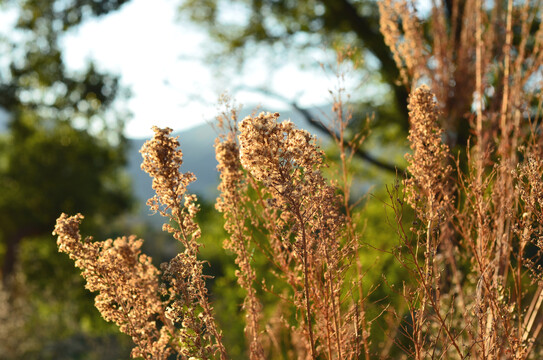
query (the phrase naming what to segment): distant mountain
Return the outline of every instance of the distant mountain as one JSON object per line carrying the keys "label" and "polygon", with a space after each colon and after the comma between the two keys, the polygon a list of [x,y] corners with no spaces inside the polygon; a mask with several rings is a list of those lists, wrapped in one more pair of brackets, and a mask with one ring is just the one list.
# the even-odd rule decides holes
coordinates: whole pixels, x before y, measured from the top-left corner
{"label": "distant mountain", "polygon": [[[190,171],[194,173],[197,180],[189,186],[189,192],[197,194],[199,198],[213,203],[218,195],[219,174],[216,169],[217,163],[213,146],[217,134],[210,124],[204,124],[172,134],[179,137],[180,147],[183,153],[183,159],[182,172]],[[145,204],[146,200],[154,195],[151,178],[140,168],[142,158],[139,150],[147,139],[132,139],[129,141],[130,149],[128,155],[128,165],[127,170],[132,179],[133,189],[139,205],[141,215],[149,213]],[[281,111],[280,121],[290,119],[299,128],[305,129],[316,135],[321,139],[327,139],[322,132],[309,124],[295,111]],[[310,111],[317,118],[322,119],[322,109],[315,108]],[[242,111],[239,118],[243,118],[251,113],[249,111]]]}
{"label": "distant mountain", "polygon": [[[196,175],[197,181],[190,185],[190,192],[196,193],[210,201],[215,195],[217,191],[213,188],[218,180],[218,174],[215,168],[216,163],[214,156],[214,140],[216,135],[211,127],[207,123],[193,128],[172,134],[179,137],[180,147],[183,152],[183,161],[182,172],[191,171]],[[137,198],[145,201],[154,194],[151,186],[152,181],[148,174],[141,170],[140,166],[142,161],[142,157],[139,151],[147,139],[129,139],[130,148],[128,155],[128,171],[131,177],[134,191]]]}

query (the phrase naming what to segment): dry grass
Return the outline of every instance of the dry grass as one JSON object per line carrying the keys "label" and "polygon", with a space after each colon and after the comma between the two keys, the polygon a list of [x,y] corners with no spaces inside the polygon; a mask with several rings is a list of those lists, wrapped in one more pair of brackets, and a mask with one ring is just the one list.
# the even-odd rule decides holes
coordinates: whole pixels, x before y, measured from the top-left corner
{"label": "dry grass", "polygon": [[[360,247],[364,240],[355,220],[350,194],[352,152],[345,140],[348,121],[340,95],[334,107],[340,159],[337,184],[324,178],[325,156],[309,133],[295,128],[289,121],[278,122],[279,114],[263,113],[239,121],[236,108],[228,105],[216,122],[220,133],[215,145],[221,180],[216,207],[223,215],[228,236],[223,246],[235,254],[238,282],[247,295],[242,305],[246,321],[245,334],[250,359],[278,358],[321,359],[390,358],[400,350],[404,358],[425,359],[535,359],[543,356],[543,347],[538,340],[543,324],[543,277],[540,266],[543,247],[543,174],[540,119],[543,30],[540,1],[494,3],[492,8],[478,0],[434,4],[424,28],[411,2],[386,0],[380,3],[382,31],[401,71],[401,81],[412,90],[409,100],[411,154],[407,155],[409,176],[389,189],[393,226],[389,235],[398,239],[400,246],[390,250],[410,280],[398,292],[406,308],[385,307],[388,338],[381,344],[372,341],[373,321],[367,319],[367,296],[363,292]],[[171,129],[155,129],[155,137],[143,146],[144,168],[152,177],[156,195],[148,204],[168,220],[164,227],[186,250],[157,270],[139,250],[142,242],[132,237],[102,242],[82,241],[77,228],[83,216],[60,216],[55,229],[60,250],[69,254],[83,271],[89,290],[100,292],[95,302],[105,319],[115,321],[135,342],[133,355],[149,359],[165,359],[172,353],[183,359],[228,358],[206,289],[202,261],[198,260],[200,229],[193,219],[198,210],[195,197],[185,192],[194,175],[178,171],[183,159],[177,139],[170,136]],[[267,260],[273,281],[265,281],[253,265],[254,251]],[[405,206],[413,208],[416,218],[410,228],[404,227]],[[276,301],[264,312],[262,293],[274,294]],[[470,136],[462,143],[460,130],[469,129]],[[362,139],[355,135],[348,144],[359,146]]]}

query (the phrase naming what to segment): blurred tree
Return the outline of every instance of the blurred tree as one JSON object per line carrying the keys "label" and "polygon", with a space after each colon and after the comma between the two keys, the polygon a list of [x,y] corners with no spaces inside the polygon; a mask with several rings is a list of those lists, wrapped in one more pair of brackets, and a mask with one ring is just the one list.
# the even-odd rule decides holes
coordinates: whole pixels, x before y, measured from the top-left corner
{"label": "blurred tree", "polygon": [[17,263],[18,250],[23,239],[49,233],[61,212],[82,213],[95,220],[107,219],[130,206],[129,187],[119,172],[124,163],[125,140],[122,133],[124,120],[127,115],[113,106],[113,102],[121,93],[117,77],[99,72],[91,63],[83,73],[71,73],[64,65],[59,39],[63,33],[90,17],[102,15],[119,8],[127,0],[76,0],[72,1],[52,0],[7,0],[0,2],[1,10],[17,13],[17,22],[9,37],[0,39],[3,57],[0,63],[0,107],[8,114],[7,131],[0,136],[0,250],[2,264],[2,277],[5,281],[11,276]]}
{"label": "blurred tree", "polygon": [[[218,46],[208,46],[209,51],[216,52],[207,58],[222,69],[226,56],[233,56],[241,64],[257,56],[275,62],[276,67],[284,64],[289,49],[305,64],[315,61],[315,50],[323,46],[330,47],[337,44],[340,49],[348,44],[360,50],[352,59],[363,63],[359,70],[367,75],[362,78],[363,87],[353,94],[353,100],[362,97],[367,99],[359,102],[353,125],[358,131],[367,114],[375,114],[375,119],[371,129],[380,137],[383,127],[399,126],[400,131],[385,139],[389,143],[402,144],[408,129],[407,102],[408,91],[419,82],[431,83],[443,108],[447,143],[458,151],[465,146],[470,136],[469,116],[472,111],[475,76],[475,26],[465,19],[472,15],[472,4],[464,0],[457,1],[447,0],[437,3],[392,1],[392,5],[400,12],[384,20],[385,28],[394,23],[398,33],[393,35],[388,28],[390,46],[404,48],[393,56],[380,30],[379,5],[385,1],[357,0],[184,0],[180,6],[180,13],[207,31]],[[495,22],[485,34],[494,45],[488,58],[494,62],[492,69],[504,61],[506,14],[507,6],[500,1],[485,7],[485,17]],[[513,55],[530,53],[535,40],[529,40],[523,46],[521,30],[528,22],[530,35],[535,37],[541,20],[539,16],[531,16],[514,24],[512,41]],[[500,86],[501,76],[493,70],[484,75],[484,82],[488,84],[491,95],[485,94],[485,101],[502,91]],[[363,149],[359,149],[358,155],[382,169],[394,172],[394,164],[376,160]],[[409,33],[420,29],[419,45],[409,42]],[[294,99],[289,100],[310,122],[312,115],[298,107]],[[410,24],[407,16],[411,11],[416,13],[417,19]],[[428,69],[414,77],[415,66]],[[405,72],[408,67],[410,75],[406,77],[399,72],[398,65]],[[527,8],[539,6],[527,1]],[[401,55],[402,51],[407,55],[412,52],[411,59]],[[420,45],[418,52],[412,50]],[[279,98],[284,94],[273,94]]]}
{"label": "blurred tree", "polygon": [[[406,102],[408,91],[399,81],[399,71],[379,29],[379,18],[377,2],[365,0],[306,0],[300,1],[280,0],[185,0],[180,7],[180,13],[205,29],[220,47],[208,47],[217,53],[206,58],[217,62],[217,66],[223,66],[225,56],[233,56],[242,63],[267,49],[266,58],[283,62],[286,50],[294,50],[298,56],[308,55],[309,60],[314,58],[314,49],[324,45],[341,47],[349,45],[361,50],[355,54],[355,60],[366,59],[363,69],[367,73],[363,81],[370,84],[364,96],[368,99],[368,94],[376,93],[380,94],[362,102],[354,126],[361,127],[367,115],[374,113],[376,122],[373,127],[381,125],[389,126],[393,124],[403,130],[402,135],[406,134],[408,127]],[[359,156],[382,169],[394,172],[394,164],[390,164],[385,161],[375,161],[375,157],[360,149]],[[311,115],[297,106],[294,100],[289,99],[305,118],[311,121]],[[383,100],[382,91],[383,87],[388,89],[389,96]]]}

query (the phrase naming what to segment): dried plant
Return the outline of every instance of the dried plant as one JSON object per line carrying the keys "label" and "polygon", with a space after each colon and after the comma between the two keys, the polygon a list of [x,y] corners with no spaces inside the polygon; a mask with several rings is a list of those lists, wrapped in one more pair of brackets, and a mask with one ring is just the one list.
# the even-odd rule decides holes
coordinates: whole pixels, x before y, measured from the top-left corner
{"label": "dried plant", "polygon": [[[154,126],[155,136],[151,140],[145,143],[141,150],[143,158],[142,169],[148,173],[153,179],[153,185],[156,195],[147,202],[151,209],[157,211],[172,222],[163,225],[163,230],[172,233],[173,237],[182,243],[185,250],[168,263],[161,266],[165,283],[162,287],[163,295],[169,297],[166,319],[174,323],[180,323],[183,328],[180,334],[182,338],[182,343],[190,346],[182,351],[187,357],[194,356],[207,359],[215,350],[221,353],[221,358],[226,358],[226,352],[222,344],[220,331],[216,325],[207,293],[203,271],[203,262],[197,259],[200,245],[197,241],[201,234],[200,228],[194,220],[199,207],[195,204],[196,196],[186,193],[186,186],[196,179],[191,172],[183,173],[179,170],[182,164],[182,152],[178,149],[179,143],[176,138],[170,137],[171,129],[160,129]],[[193,353],[194,348],[198,349],[197,353]]]}
{"label": "dried plant", "polygon": [[[447,143],[455,145],[459,143],[464,145],[468,135],[465,120],[470,120],[479,140],[478,147],[484,151],[497,128],[504,134],[513,132],[515,123],[505,120],[526,104],[539,97],[541,81],[538,75],[543,57],[541,50],[543,43],[543,25],[541,21],[541,1],[527,1],[517,4],[512,0],[487,4],[479,0],[467,1],[433,2],[429,14],[421,16],[414,1],[406,0],[385,0],[379,2],[381,30],[402,75],[400,80],[408,87],[417,86],[424,81],[433,90],[442,112],[442,126],[447,132]],[[476,117],[470,116],[473,106]],[[426,29],[420,24],[425,21]]]}
{"label": "dried plant", "polygon": [[[249,247],[260,251],[274,265],[278,281],[283,281],[290,289],[297,320],[295,325],[284,324],[295,336],[292,340],[298,358],[314,358],[320,354],[330,358],[354,358],[359,352],[362,340],[359,309],[356,302],[349,306],[342,305],[345,301],[344,273],[354,261],[353,242],[342,240],[345,229],[345,218],[339,212],[341,201],[321,174],[320,168],[323,164],[323,154],[315,145],[313,137],[305,131],[295,129],[291,122],[277,123],[278,114],[264,113],[246,118],[237,126],[237,114],[233,112],[231,117],[225,112],[219,124],[227,132],[217,140],[216,148],[221,176],[221,194],[216,207],[224,214],[226,221],[225,228],[231,237],[225,244],[237,254],[237,262],[240,268],[239,282],[247,292],[245,307],[249,321],[245,331],[254,334],[260,327],[259,306],[248,307],[252,304],[260,304],[252,287],[256,276],[247,253]],[[263,354],[260,347],[251,344],[250,358],[261,358]],[[255,241],[254,231],[263,230],[268,240],[264,243]],[[266,337],[261,337],[262,343],[277,344],[272,331],[268,331]],[[277,303],[279,314],[285,314],[285,301]],[[256,205],[251,205],[250,189],[257,193]],[[246,222],[250,218],[251,228]],[[274,292],[265,286],[264,290]]]}
{"label": "dried plant", "polygon": [[84,216],[79,215],[68,217],[65,213],[58,219],[54,234],[58,235],[59,250],[68,254],[75,261],[75,265],[83,270],[82,275],[86,280],[88,289],[99,293],[94,301],[105,320],[116,322],[122,332],[131,336],[135,345],[131,356],[149,359],[165,359],[174,352],[181,358],[194,358],[209,359],[218,353],[221,358],[226,358],[226,352],[221,342],[221,334],[215,323],[211,305],[208,299],[202,261],[197,259],[199,245],[197,241],[201,231],[193,219],[198,210],[194,195],[186,194],[186,187],[195,177],[190,173],[181,173],[179,169],[182,163],[182,153],[177,149],[179,145],[176,139],[169,136],[171,129],[155,129],[155,137],[146,143],[141,150],[144,158],[142,168],[152,176],[156,196],[149,200],[150,208],[171,220],[162,227],[183,244],[185,250],[168,263],[162,264],[161,272],[153,266],[149,257],[140,253],[142,241],[133,237],[94,242],[89,239],[81,241],[79,225]]}
{"label": "dried plant", "polygon": [[[532,249],[538,249],[539,226],[537,202],[542,173],[539,164],[540,98],[543,30],[540,1],[484,3],[480,1],[432,3],[426,29],[419,25],[424,21],[412,1],[381,1],[381,29],[402,73],[402,82],[413,89],[410,101],[410,141],[414,154],[408,158],[410,177],[406,182],[406,199],[416,212],[417,218],[413,233],[400,227],[398,231],[408,254],[396,254],[414,276],[415,286],[407,286],[404,292],[411,309],[413,331],[408,331],[412,342],[409,352],[416,358],[444,356],[448,358],[537,358],[535,351],[541,323],[540,311],[539,249],[534,257]],[[392,205],[397,218],[401,218],[402,194],[396,188]],[[455,173],[451,170],[449,150],[442,140],[458,149]],[[431,119],[431,125],[421,127],[421,118]],[[427,83],[432,90],[417,88],[420,83]]]}
{"label": "dried plant", "polygon": [[166,347],[169,341],[167,327],[157,328],[157,322],[160,314],[165,314],[159,297],[158,271],[151,263],[151,259],[145,255],[140,253],[142,242],[134,237],[126,237],[100,242],[93,242],[88,238],[82,241],[79,231],[79,226],[83,216],[79,214],[71,217],[63,213],[58,220],[54,232],[58,237],[59,251],[67,253],[75,261],[75,265],[83,270],[82,275],[87,282],[86,289],[99,292],[95,299],[95,305],[105,319],[116,323],[121,331],[131,336],[136,347],[132,351],[132,357],[142,357],[146,359],[165,359],[170,352]]}
{"label": "dried plant", "polygon": [[[363,290],[362,247],[365,242],[350,194],[352,154],[364,137],[358,133],[346,142],[349,118],[339,91],[334,100],[336,144],[339,150],[337,181],[330,181],[322,174],[327,160],[312,135],[287,121],[279,122],[279,113],[252,114],[239,122],[237,109],[225,98],[226,109],[216,121],[220,134],[215,144],[220,181],[216,210],[222,213],[227,237],[223,247],[234,254],[237,280],[245,295],[241,306],[245,319],[245,336],[249,358],[348,359],[393,358],[402,352],[405,358],[488,359],[536,359],[543,355],[539,338],[543,324],[543,276],[541,272],[543,248],[543,174],[541,138],[541,68],[543,63],[541,1],[484,3],[479,0],[463,2],[433,2],[429,17],[421,17],[413,2],[388,0],[380,2],[382,32],[401,71],[399,80],[412,89],[408,106],[410,123],[407,177],[389,190],[394,229],[389,235],[399,240],[398,247],[389,250],[407,274],[400,290],[394,290],[403,301],[396,307],[371,304]],[[99,291],[95,302],[105,319],[113,321],[135,341],[133,356],[162,359],[175,355],[183,359],[228,358],[205,285],[204,262],[198,259],[201,231],[194,218],[199,209],[194,196],[185,192],[194,175],[180,172],[182,157],[177,138],[170,136],[171,130],[154,128],[155,137],[142,148],[144,170],[151,174],[156,195],[147,203],[169,221],[162,227],[183,245],[183,252],[157,270],[140,250],[141,240],[131,237],[99,242],[81,239],[78,228],[82,215],[60,217],[55,228],[60,251],[67,252],[82,270],[90,291]],[[379,323],[390,338],[379,342],[372,339],[374,319],[368,319],[367,308],[387,313]],[[414,212],[413,225],[405,226],[407,204]],[[254,259],[265,261],[268,267],[264,275]]]}
{"label": "dried plant", "polygon": [[[247,293],[242,307],[246,312],[246,324],[245,333],[249,347],[250,359],[261,359],[265,357],[260,332],[260,325],[262,306],[256,295],[254,284],[256,277],[255,271],[251,265],[251,257],[250,250],[253,242],[245,222],[250,216],[248,205],[251,200],[247,193],[249,184],[245,180],[239,157],[239,147],[235,138],[237,131],[237,110],[228,108],[225,112],[219,116],[217,121],[219,129],[225,133],[216,139],[215,147],[218,164],[217,168],[220,174],[221,182],[218,188],[221,194],[216,203],[216,208],[219,212],[224,213],[225,223],[224,228],[230,234],[230,238],[226,239],[224,243],[225,249],[233,251],[236,255],[236,264],[240,267],[236,274],[239,284]],[[224,99],[224,105],[229,106],[229,99]]]}
{"label": "dried plant", "polygon": [[[292,251],[296,269],[303,280],[303,286],[295,288],[295,303],[300,313],[305,313],[305,333],[307,337],[307,347],[313,359],[317,354],[316,343],[319,336],[327,336],[320,341],[334,342],[338,354],[342,355],[342,346],[336,339],[340,331],[339,322],[339,291],[342,281],[334,278],[340,270],[340,262],[343,256],[340,252],[339,233],[343,222],[338,210],[338,201],[333,188],[327,185],[319,170],[322,165],[322,154],[317,149],[309,133],[294,128],[291,122],[276,123],[279,114],[261,114],[257,117],[248,117],[240,123],[240,157],[242,166],[258,181],[262,182],[272,197],[270,204],[281,213],[277,226],[278,231],[290,233],[294,239],[283,236],[283,247]],[[314,334],[312,321],[315,321],[319,331]]]}

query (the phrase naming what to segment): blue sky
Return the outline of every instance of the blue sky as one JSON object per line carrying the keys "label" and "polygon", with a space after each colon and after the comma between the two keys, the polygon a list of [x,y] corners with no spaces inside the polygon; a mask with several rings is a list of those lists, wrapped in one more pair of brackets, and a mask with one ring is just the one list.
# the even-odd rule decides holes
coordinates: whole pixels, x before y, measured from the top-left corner
{"label": "blue sky", "polygon": [[[240,86],[260,87],[265,86],[289,98],[296,98],[301,106],[320,105],[329,102],[330,96],[328,90],[334,87],[335,78],[312,66],[308,66],[308,70],[300,70],[300,63],[286,57],[284,65],[271,71],[265,64],[264,59],[256,57],[247,62],[244,73],[229,77],[228,72],[235,74],[235,70],[224,68],[225,76],[218,79],[202,60],[205,48],[212,45],[204,31],[185,21],[179,20],[176,10],[180,0],[132,0],[118,11],[101,18],[89,21],[65,36],[63,40],[65,61],[71,69],[81,69],[91,59],[95,61],[100,69],[121,75],[122,84],[130,88],[133,95],[127,105],[134,117],[126,125],[126,136],[138,138],[151,136],[151,125],[168,126],[176,130],[185,129],[202,123],[215,117],[218,96],[225,91],[231,92]],[[259,104],[278,111],[287,108],[285,104],[258,94],[245,91],[232,94],[238,102],[250,106]],[[313,59],[307,59],[309,65],[313,65],[325,56],[325,50],[317,50]]]}

